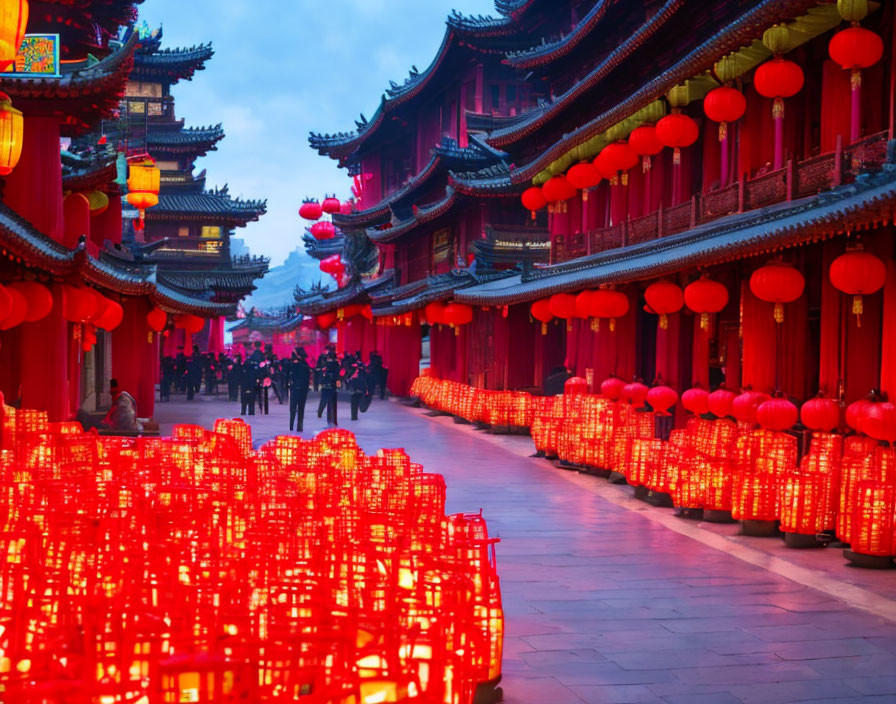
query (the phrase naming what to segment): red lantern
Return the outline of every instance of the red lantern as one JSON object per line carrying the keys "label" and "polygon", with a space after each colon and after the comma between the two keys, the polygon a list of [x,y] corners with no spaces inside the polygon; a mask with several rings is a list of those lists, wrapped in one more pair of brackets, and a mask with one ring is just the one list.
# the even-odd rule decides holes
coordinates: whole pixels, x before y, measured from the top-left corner
{"label": "red lantern", "polygon": [[175,327],[181,328],[187,333],[191,335],[199,333],[205,325],[205,320],[197,316],[189,314],[183,314],[185,315],[180,315],[175,318]]}
{"label": "red lantern", "polygon": [[629,137],[628,142],[633,151],[642,157],[642,171],[647,172],[650,168],[651,161],[650,157],[660,153],[664,147],[663,143],[657,138],[655,125],[643,125],[633,130]]}
{"label": "red lantern", "polygon": [[723,388],[710,393],[708,397],[708,408],[711,413],[720,418],[732,415],[732,410],[733,402],[737,395],[733,392]]}
{"label": "red lantern", "polygon": [[118,303],[110,299],[105,299],[105,309],[101,315],[96,319],[95,323],[96,327],[109,331],[116,329],[121,323],[123,319],[123,307]]}
{"label": "red lantern", "polygon": [[550,299],[540,299],[531,304],[530,310],[531,316],[542,323],[541,327],[542,335],[547,334],[547,324],[555,317],[551,311]]}
{"label": "red lantern", "polygon": [[622,172],[622,184],[627,186],[627,171],[635,166],[638,162],[638,154],[630,148],[627,142],[619,141],[607,145],[598,155],[593,163],[602,176],[610,180],[611,184],[615,184],[618,173]]}
{"label": "red lantern", "polygon": [[684,301],[690,310],[701,315],[700,326],[702,330],[709,330],[709,314],[717,313],[724,309],[728,302],[729,298],[728,292],[724,285],[711,280],[705,275],[687,286],[684,291]]}
{"label": "red lantern", "polygon": [[884,51],[884,43],[880,36],[874,32],[859,26],[854,26],[837,32],[829,42],[829,53],[832,60],[844,69],[851,70],[857,70],[869,68],[880,61]]}
{"label": "red lantern", "polygon": [[867,408],[872,405],[872,402],[863,398],[849,405],[846,410],[845,419],[848,426],[857,432],[863,432],[862,428],[862,424]]}
{"label": "red lantern", "polygon": [[365,304],[367,305],[362,306],[360,310],[360,315],[367,320],[372,321],[373,317],[372,308],[370,304]]}
{"label": "red lantern", "polygon": [[704,415],[709,413],[709,407],[708,402],[709,394],[706,390],[699,388],[691,388],[683,393],[681,398],[683,407],[687,410],[696,415]]}
{"label": "red lantern", "polygon": [[577,193],[576,189],[570,184],[564,175],[559,175],[551,177],[543,186],[542,191],[544,197],[548,203],[555,203],[565,201],[574,197]]}
{"label": "red lantern", "polygon": [[522,203],[525,208],[531,212],[533,220],[535,218],[535,213],[543,208],[547,205],[547,201],[544,196],[541,188],[535,187],[530,187],[524,191],[521,197]]}
{"label": "red lantern", "polygon": [[622,396],[625,386],[624,381],[615,376],[611,376],[603,381],[600,388],[601,394],[613,401],[617,401]]}
{"label": "red lantern", "polygon": [[340,215],[347,216],[352,214],[353,210],[352,201],[343,201],[340,206]]}
{"label": "red lantern", "polygon": [[863,312],[863,296],[875,293],[884,286],[887,276],[886,266],[883,261],[874,255],[858,248],[840,255],[832,263],[829,270],[829,277],[833,286],[843,293],[853,296],[852,313],[857,317],[857,326],[861,326],[861,316]]}
{"label": "red lantern", "polygon": [[785,398],[773,398],[759,405],[757,410],[756,417],[759,424],[764,428],[776,431],[783,431],[792,427],[797,423],[799,416],[798,410],[796,406]]}
{"label": "red lantern", "polygon": [[8,330],[19,325],[24,322],[28,314],[28,304],[24,295],[17,290],[11,287],[7,287],[6,292],[10,299],[12,304],[7,314],[0,322],[0,330]]}
{"label": "red lantern", "polygon": [[444,306],[443,314],[443,318],[447,324],[455,327],[465,325],[471,323],[473,318],[473,311],[470,306],[463,304],[452,302]]}
{"label": "red lantern", "polygon": [[567,179],[570,185],[579,190],[585,190],[598,185],[601,179],[601,175],[597,168],[589,162],[581,162],[571,167],[567,173]]}
{"label": "red lantern", "polygon": [[671,113],[656,123],[656,136],[660,143],[667,147],[673,148],[673,164],[680,164],[680,149],[694,144],[699,137],[699,128],[693,119],[683,113]]}
{"label": "red lantern", "polygon": [[896,406],[887,401],[879,403],[870,403],[865,409],[861,423],[861,430],[870,437],[876,440],[892,443],[896,440]]}
{"label": "red lantern", "polygon": [[325,240],[334,238],[336,233],[335,227],[332,222],[326,221],[318,221],[309,228],[309,231],[316,240]]}
{"label": "red lantern", "polygon": [[624,316],[628,313],[629,307],[629,301],[627,296],[623,293],[619,291],[611,289],[599,289],[593,292],[592,301],[592,308],[595,312],[595,317],[600,318],[606,318],[610,319],[610,330],[615,332],[615,320]]}
{"label": "red lantern", "polygon": [[564,396],[570,396],[583,395],[587,393],[588,389],[588,385],[586,380],[580,377],[571,377],[564,383]]}
{"label": "red lantern", "polygon": [[314,221],[319,220],[323,213],[322,205],[316,200],[305,200],[299,210],[299,215],[304,219]]}
{"label": "red lantern", "polygon": [[426,319],[430,325],[443,324],[447,324],[444,313],[445,311],[445,304],[438,302],[431,302],[425,307],[424,311]]}
{"label": "red lantern", "polygon": [[660,415],[669,415],[669,409],[673,407],[677,402],[679,397],[675,390],[667,386],[655,386],[648,391],[646,399],[651,408]]}
{"label": "red lantern", "polygon": [[649,390],[647,386],[640,382],[635,381],[624,386],[622,394],[627,401],[634,406],[639,407],[643,405],[647,397]]}
{"label": "red lantern", "polygon": [[655,314],[660,315],[659,324],[660,328],[668,329],[668,315],[676,313],[681,310],[684,303],[683,292],[679,286],[669,281],[658,281],[649,285],[645,291],[645,300]]}
{"label": "red lantern", "polygon": [[727,138],[727,124],[738,120],[744,115],[747,106],[746,99],[740,91],[727,86],[723,86],[711,91],[705,96],[703,104],[705,113],[710,120],[719,123],[719,142]]}
{"label": "red lantern", "polygon": [[733,401],[731,407],[731,414],[736,420],[753,425],[757,424],[757,414],[758,408],[761,404],[770,399],[769,395],[765,393],[753,391],[745,391],[736,397]]}
{"label": "red lantern", "polygon": [[821,432],[830,432],[840,424],[840,410],[836,401],[826,398],[818,397],[806,401],[802,406],[800,411],[801,423],[811,430]]}
{"label": "red lantern", "polygon": [[322,330],[326,330],[332,327],[337,321],[337,314],[334,312],[329,312],[316,316],[315,320],[317,324]]}
{"label": "red lantern", "polygon": [[750,281],[750,289],[757,298],[766,302],[774,303],[774,317],[776,322],[780,324],[784,319],[784,313],[783,304],[795,301],[802,295],[805,287],[805,280],[802,274],[794,267],[788,263],[782,262],[773,262],[756,270],[752,275]]}
{"label": "red lantern", "polygon": [[331,214],[339,213],[341,210],[341,202],[334,196],[329,196],[324,199],[321,208],[324,213]]}
{"label": "red lantern", "polygon": [[147,323],[150,329],[156,332],[161,332],[167,326],[167,315],[164,310],[158,307],[154,307],[146,316]]}
{"label": "red lantern", "polygon": [[35,322],[44,319],[52,311],[54,303],[52,294],[48,288],[42,284],[32,281],[23,281],[10,284],[9,287],[17,290],[26,298],[28,310],[24,322]]}
{"label": "red lantern", "polygon": [[561,319],[568,320],[577,317],[576,296],[571,294],[563,293],[552,295],[549,301],[549,309],[553,316]]}
{"label": "red lantern", "polygon": [[759,94],[767,98],[773,98],[777,101],[794,96],[801,90],[804,84],[804,75],[800,66],[793,62],[776,56],[771,60],[759,66],[754,74],[754,86]]}
{"label": "red lantern", "polygon": [[76,287],[65,285],[63,288],[63,315],[66,320],[75,323],[83,323],[89,321],[98,313],[97,308],[99,303],[99,299],[93,295],[92,290],[85,287]]}

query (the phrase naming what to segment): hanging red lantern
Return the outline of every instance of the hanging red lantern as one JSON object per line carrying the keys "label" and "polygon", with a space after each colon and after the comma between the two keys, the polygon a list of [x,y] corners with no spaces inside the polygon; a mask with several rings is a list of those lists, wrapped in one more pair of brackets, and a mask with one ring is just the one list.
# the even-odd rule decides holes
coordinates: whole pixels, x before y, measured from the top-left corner
{"label": "hanging red lantern", "polygon": [[22,112],[14,107],[8,95],[0,91],[0,176],[7,176],[15,169],[21,157],[24,134],[24,120]]}
{"label": "hanging red lantern", "polygon": [[612,375],[601,383],[600,390],[601,394],[612,401],[618,401],[622,395],[626,385],[624,381]]}
{"label": "hanging red lantern", "polygon": [[627,171],[635,166],[638,162],[638,154],[630,147],[626,141],[618,141],[607,145],[598,155],[594,161],[594,165],[599,173],[610,181],[613,186],[617,183],[617,175],[622,173],[621,184],[626,186],[628,182]]}
{"label": "hanging red lantern", "polygon": [[324,213],[331,214],[339,213],[341,210],[341,202],[334,196],[327,196],[321,205],[321,208]]}
{"label": "hanging red lantern", "polygon": [[145,217],[145,210],[159,204],[159,197],[161,172],[152,158],[147,156],[129,165],[129,175],[127,181],[128,192],[126,198],[127,202],[138,210],[139,217],[135,224],[136,229],[142,230]]}
{"label": "hanging red lantern", "polygon": [[438,302],[431,302],[425,306],[424,312],[426,319],[430,325],[443,324],[447,324],[444,313],[445,311],[445,304]]}
{"label": "hanging red lantern", "polygon": [[659,328],[668,329],[668,315],[679,312],[684,304],[684,294],[679,286],[669,281],[658,281],[649,285],[645,291],[644,295],[647,303],[655,314],[659,315]]}
{"label": "hanging red lantern", "polygon": [[696,415],[704,415],[709,413],[709,407],[708,403],[709,393],[705,390],[701,388],[691,388],[683,393],[681,398],[683,407],[687,410]]}
{"label": "hanging red lantern", "polygon": [[798,410],[796,406],[788,400],[784,398],[773,398],[761,404],[757,409],[756,418],[758,422],[763,428],[776,431],[783,431],[791,428],[797,423],[799,416]]}
{"label": "hanging red lantern", "polygon": [[846,70],[859,70],[868,68],[879,62],[883,58],[884,46],[882,38],[874,32],[860,26],[854,26],[838,32],[831,38],[828,49],[832,60]]}
{"label": "hanging red lantern", "polygon": [[350,216],[353,212],[353,205],[351,201],[343,201],[340,206],[340,214],[344,216]]}
{"label": "hanging red lantern", "polygon": [[175,327],[183,329],[187,334],[194,335],[199,333],[205,327],[205,321],[203,318],[190,314],[176,315],[175,322]]}
{"label": "hanging red lantern", "polygon": [[335,227],[331,221],[318,221],[309,228],[309,231],[316,240],[325,240],[334,238],[336,233]]}
{"label": "hanging red lantern", "polygon": [[598,185],[601,179],[601,174],[595,166],[589,162],[585,161],[574,165],[567,171],[567,179],[570,185],[579,190],[586,190]]}
{"label": "hanging red lantern", "polygon": [[699,129],[695,121],[687,115],[680,113],[671,113],[658,121],[656,125],[656,136],[660,143],[673,149],[673,164],[680,165],[680,149],[690,146],[699,139]]}
{"label": "hanging red lantern", "polygon": [[576,296],[571,294],[563,293],[552,295],[549,301],[549,307],[551,314],[555,317],[562,319],[567,320],[567,330],[571,324],[571,319],[577,317]]}
{"label": "hanging red lantern", "polygon": [[372,321],[373,317],[372,308],[370,304],[366,304],[361,307],[360,311],[360,315],[367,320]]}
{"label": "hanging red lantern", "polygon": [[28,0],[6,0],[0,8],[0,55],[0,71],[6,71],[15,60],[25,35],[29,16],[29,5]]}
{"label": "hanging red lantern", "polygon": [[708,409],[714,415],[720,418],[732,415],[732,406],[737,394],[724,388],[721,388],[709,394],[708,399]]}
{"label": "hanging red lantern", "polygon": [[856,317],[858,326],[861,327],[861,316],[863,312],[863,296],[875,293],[885,286],[887,275],[886,265],[880,258],[863,250],[860,246],[837,257],[832,263],[829,270],[829,277],[833,286],[843,293],[853,296],[852,312]]}
{"label": "hanging red lantern", "polygon": [[861,431],[875,440],[893,443],[896,439],[896,406],[888,401],[877,403],[871,403],[865,408],[861,424]]}
{"label": "hanging red lantern", "polygon": [[334,312],[329,312],[316,316],[315,321],[322,330],[327,330],[337,323],[337,314]]}
{"label": "hanging red lantern", "polygon": [[36,322],[45,318],[52,311],[54,303],[52,293],[47,287],[40,283],[32,281],[22,281],[9,284],[9,287],[17,290],[26,298],[28,310],[24,322]]}
{"label": "hanging red lantern", "polygon": [[660,415],[670,415],[669,411],[678,401],[678,395],[676,391],[670,387],[663,385],[651,388],[648,392],[646,398],[647,402],[654,411]]}
{"label": "hanging red lantern", "polygon": [[846,424],[856,432],[862,432],[862,422],[867,408],[872,405],[872,402],[864,398],[856,401],[849,405],[846,410],[845,415]]}
{"label": "hanging red lantern", "polygon": [[737,420],[754,426],[757,422],[757,412],[760,405],[771,398],[768,394],[756,391],[748,390],[735,397],[731,406],[731,415]]}
{"label": "hanging red lantern", "polygon": [[67,320],[74,323],[83,323],[88,321],[94,317],[97,313],[98,299],[93,296],[92,290],[85,287],[78,287],[63,285],[63,317]]}
{"label": "hanging red lantern", "polygon": [[761,300],[774,304],[774,317],[776,322],[780,324],[784,319],[784,311],[783,304],[793,302],[802,296],[805,286],[805,280],[802,274],[788,262],[775,261],[754,271],[750,280],[750,288],[753,294]]}
{"label": "hanging red lantern", "polygon": [[595,318],[605,318],[610,320],[609,328],[611,332],[615,331],[615,327],[616,319],[624,317],[629,312],[629,297],[620,291],[612,289],[599,289],[592,292],[591,307]]}
{"label": "hanging red lantern", "polygon": [[28,315],[28,303],[24,295],[17,290],[11,287],[6,287],[6,294],[11,300],[11,304],[7,313],[0,322],[0,330],[4,331],[15,327],[23,323]]}
{"label": "hanging red lantern", "polygon": [[588,385],[586,380],[580,377],[570,377],[564,384],[564,396],[577,396],[586,394],[588,391]]}
{"label": "hanging red lantern", "polygon": [[642,407],[649,391],[648,387],[640,382],[636,381],[624,386],[622,394],[623,398],[636,407]]}
{"label": "hanging red lantern", "polygon": [[565,201],[574,197],[577,193],[576,189],[570,184],[565,175],[559,175],[551,177],[543,186],[542,191],[544,197],[548,203],[555,203]]}
{"label": "hanging red lantern", "polygon": [[754,75],[754,85],[757,91],[761,96],[775,100],[774,112],[776,117],[783,116],[783,99],[792,97],[800,91],[804,84],[804,75],[800,65],[780,57],[776,57],[758,67]]}
{"label": "hanging red lantern", "polygon": [[153,331],[158,333],[163,331],[167,324],[167,313],[159,307],[155,307],[146,315],[147,326]]}
{"label": "hanging red lantern", "polygon": [[651,161],[650,157],[660,153],[664,147],[663,143],[657,138],[655,125],[643,125],[634,129],[629,136],[628,143],[631,148],[634,152],[642,157],[642,171],[646,172],[650,170]]}
{"label": "hanging red lantern", "polygon": [[555,317],[551,311],[550,299],[541,299],[532,303],[530,307],[530,312],[533,318],[541,322],[541,329],[542,335],[547,335],[547,324]]}
{"label": "hanging red lantern", "polygon": [[109,331],[116,329],[121,323],[123,319],[123,307],[118,303],[110,299],[105,299],[105,310],[95,322],[96,327]]}
{"label": "hanging red lantern", "polygon": [[811,430],[821,432],[830,432],[840,424],[840,410],[836,401],[819,396],[805,402],[800,409],[800,416],[802,424]]}
{"label": "hanging red lantern", "polygon": [[739,120],[745,113],[747,105],[745,96],[739,91],[729,86],[722,86],[711,91],[705,96],[703,104],[705,113],[710,120],[719,123],[719,142],[727,138],[727,124]]}
{"label": "hanging red lantern", "polygon": [[466,325],[472,322],[473,316],[473,311],[472,307],[461,303],[451,302],[444,307],[443,318],[447,324],[456,328],[459,326]]}
{"label": "hanging red lantern", "polygon": [[310,200],[305,200],[299,210],[299,215],[304,219],[311,221],[319,220],[323,213],[322,205],[317,200],[309,199]]}
{"label": "hanging red lantern", "polygon": [[705,275],[685,287],[683,295],[685,303],[690,310],[701,315],[700,322],[700,328],[705,331],[709,329],[709,315],[723,310],[728,303],[729,295],[724,285],[711,280]]}
{"label": "hanging red lantern", "polygon": [[524,191],[521,197],[522,203],[525,208],[531,212],[532,220],[536,217],[536,211],[540,210],[547,205],[547,201],[543,193],[541,188],[535,187],[530,187]]}

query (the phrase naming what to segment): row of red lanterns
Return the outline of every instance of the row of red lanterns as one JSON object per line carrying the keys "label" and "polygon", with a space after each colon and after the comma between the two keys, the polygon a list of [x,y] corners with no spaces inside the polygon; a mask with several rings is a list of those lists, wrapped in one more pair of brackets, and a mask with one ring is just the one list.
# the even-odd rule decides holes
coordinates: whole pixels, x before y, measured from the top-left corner
{"label": "row of red lanterns", "polygon": [[[650,159],[667,147],[674,149],[673,162],[678,165],[680,149],[691,146],[699,139],[699,128],[692,118],[680,112],[674,111],[659,120],[655,125],[646,124],[638,127],[630,133],[628,140],[621,140],[607,145],[592,162],[581,162],[571,167],[565,175],[554,175],[541,188],[532,186],[522,194],[523,207],[534,213],[550,204],[565,201],[575,196],[579,190],[588,190],[606,179],[615,186],[621,173],[623,186],[627,183],[626,173],[638,163],[640,157],[646,171],[649,167]],[[859,71],[879,62],[883,54],[883,42],[876,33],[858,26],[853,26],[834,35],[829,44],[830,57],[844,69],[853,71],[853,91],[859,86]],[[773,115],[779,125],[783,116],[783,99],[796,95],[804,86],[804,76],[801,67],[777,54],[757,68],[754,77],[754,85],[759,95],[775,100]],[[704,112],[709,119],[719,124],[719,140],[727,139],[727,125],[740,119],[746,113],[747,103],[741,91],[724,84],[709,92],[703,99]],[[776,48],[774,33],[786,28],[776,27],[769,31],[773,34],[765,43]]]}
{"label": "row of red lanterns", "polygon": [[323,330],[328,330],[339,322],[351,320],[352,318],[361,317],[367,320],[373,320],[372,307],[368,304],[354,304],[340,308],[336,311],[329,312],[318,315],[315,319],[318,326]]}
{"label": "row of red lanterns", "polygon": [[352,211],[352,204],[347,201],[343,202],[334,196],[326,196],[322,203],[316,199],[305,199],[299,210],[299,215],[304,219],[311,221],[318,221],[325,214],[336,214],[349,215]]}
{"label": "row of red lanterns", "polygon": [[431,325],[447,325],[453,328],[457,331],[459,327],[470,324],[473,318],[473,310],[471,306],[451,301],[450,303],[432,302],[427,305],[424,310],[424,315],[427,321]]}

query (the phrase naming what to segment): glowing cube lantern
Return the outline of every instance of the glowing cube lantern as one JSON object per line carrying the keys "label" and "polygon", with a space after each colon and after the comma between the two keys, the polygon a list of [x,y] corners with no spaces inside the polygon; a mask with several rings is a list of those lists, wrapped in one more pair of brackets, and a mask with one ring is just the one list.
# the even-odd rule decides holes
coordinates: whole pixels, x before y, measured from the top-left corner
{"label": "glowing cube lantern", "polygon": [[896,485],[874,480],[863,480],[858,482],[855,491],[855,502],[852,508],[851,548],[853,552],[866,555],[881,556],[889,556],[896,555],[896,537],[894,521],[896,514]]}

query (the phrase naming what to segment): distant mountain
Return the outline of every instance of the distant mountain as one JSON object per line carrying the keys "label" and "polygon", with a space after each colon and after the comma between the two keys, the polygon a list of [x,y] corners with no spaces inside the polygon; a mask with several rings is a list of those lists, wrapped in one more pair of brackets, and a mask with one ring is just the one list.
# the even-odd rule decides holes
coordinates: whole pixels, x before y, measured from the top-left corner
{"label": "distant mountain", "polygon": [[275,312],[294,304],[293,292],[297,284],[306,288],[322,279],[332,283],[332,278],[320,272],[318,261],[308,256],[302,247],[293,251],[282,265],[271,268],[264,278],[256,282],[257,290],[243,301],[243,306],[246,311],[254,307],[261,311]]}

